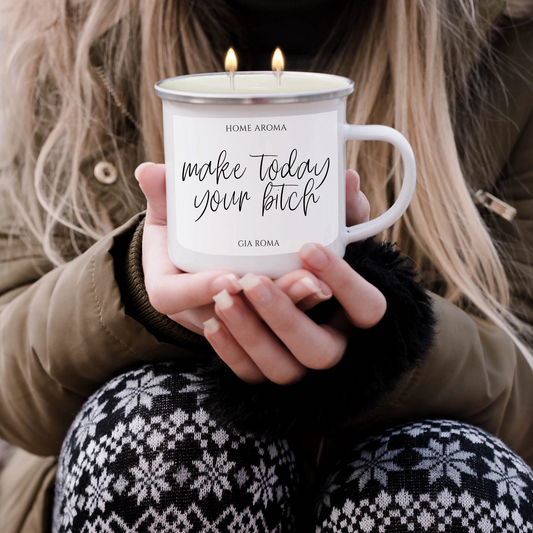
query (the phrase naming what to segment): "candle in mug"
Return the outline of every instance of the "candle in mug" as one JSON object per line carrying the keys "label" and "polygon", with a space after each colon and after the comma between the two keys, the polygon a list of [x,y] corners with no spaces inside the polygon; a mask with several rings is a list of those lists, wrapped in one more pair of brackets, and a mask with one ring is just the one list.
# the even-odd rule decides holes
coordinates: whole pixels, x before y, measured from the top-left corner
{"label": "candle in mug", "polygon": [[340,77],[331,77],[319,74],[292,72],[284,72],[282,78],[282,84],[278,85],[276,76],[269,72],[237,72],[234,76],[235,88],[232,90],[226,73],[184,76],[167,80],[159,84],[158,88],[187,93],[194,93],[228,95],[255,95],[270,94],[274,95],[314,93],[349,87],[350,81]]}
{"label": "candle in mug", "polygon": [[[279,86],[277,73],[282,71],[273,65],[273,72],[235,72],[233,90],[226,73],[183,76],[158,82],[155,89],[163,104],[168,214],[168,241],[171,260],[181,269],[189,272],[225,268],[242,275],[248,272],[276,277],[301,267],[298,251],[306,242],[319,242],[342,257],[347,244],[379,233],[399,218],[406,208],[414,191],[416,175],[414,158],[409,144],[397,131],[383,126],[345,124],[346,97],[353,92],[353,82],[346,78],[319,73],[284,72]],[[387,141],[398,147],[404,161],[405,181],[397,201],[387,212],[368,222],[346,229],[345,216],[345,142],[350,139]]]}

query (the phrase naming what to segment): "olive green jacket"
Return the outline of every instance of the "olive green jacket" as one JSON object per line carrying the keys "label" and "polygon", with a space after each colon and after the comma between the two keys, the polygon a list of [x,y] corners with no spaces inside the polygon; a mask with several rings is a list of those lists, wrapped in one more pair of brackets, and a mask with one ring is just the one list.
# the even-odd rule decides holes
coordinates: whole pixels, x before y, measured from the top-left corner
{"label": "olive green jacket", "polygon": [[[125,147],[119,164],[113,153],[101,153],[84,161],[81,171],[117,222],[118,228],[75,259],[55,269],[38,248],[31,248],[11,234],[12,213],[0,212],[0,437],[20,447],[0,478],[0,532],[5,533],[36,533],[48,530],[56,459],[71,422],[88,397],[111,378],[141,363],[200,357],[205,345],[192,334],[180,331],[150,308],[142,284],[142,274],[138,270],[139,215],[128,214],[121,205],[119,183],[101,184],[93,170],[102,159],[118,168],[121,164],[134,185],[133,170],[140,161],[133,148]],[[436,344],[415,371],[404,376],[396,390],[367,418],[366,427],[427,417],[442,417],[471,423],[497,436],[533,467],[533,365],[499,328],[485,325],[436,294],[432,295],[438,320]],[[503,70],[501,92],[494,97],[494,113],[486,125],[490,148],[499,165],[493,176],[469,176],[471,190],[485,189],[514,206],[518,213],[512,224],[491,214],[490,219],[501,239],[512,286],[515,310],[532,325],[533,319],[533,23],[525,23],[507,32],[500,49],[517,68]],[[362,428],[347,421],[346,427],[355,433]]]}

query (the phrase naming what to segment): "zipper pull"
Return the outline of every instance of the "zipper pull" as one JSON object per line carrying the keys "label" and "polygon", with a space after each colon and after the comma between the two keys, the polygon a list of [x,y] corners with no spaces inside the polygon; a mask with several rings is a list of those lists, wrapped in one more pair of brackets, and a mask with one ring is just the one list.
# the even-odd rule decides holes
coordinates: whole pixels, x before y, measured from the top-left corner
{"label": "zipper pull", "polygon": [[480,189],[473,195],[474,202],[482,205],[510,222],[515,217],[517,210],[513,207],[487,192]]}

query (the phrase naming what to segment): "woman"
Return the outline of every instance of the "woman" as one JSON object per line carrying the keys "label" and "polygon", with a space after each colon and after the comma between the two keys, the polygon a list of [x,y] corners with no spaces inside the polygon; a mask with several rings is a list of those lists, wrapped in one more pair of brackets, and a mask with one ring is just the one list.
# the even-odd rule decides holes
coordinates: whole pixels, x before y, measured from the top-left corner
{"label": "woman", "polygon": [[[20,447],[2,477],[1,531],[79,531],[248,531],[305,529],[305,519],[323,531],[452,528],[516,529],[532,522],[532,425],[531,284],[531,162],[528,147],[532,94],[530,2],[490,0],[476,3],[464,1],[301,2],[297,10],[251,0],[211,1],[208,7],[191,2],[57,2],[44,7],[33,1],[19,3],[4,16],[12,30],[5,56],[2,156],[2,318],[0,412],[1,437]],[[252,299],[255,281],[243,291],[220,272],[191,277],[164,268],[164,168],[145,164],[136,173],[149,204],[145,220],[138,214],[144,201],[132,172],[143,161],[162,161],[162,125],[153,82],[174,74],[221,70],[222,57],[231,44],[244,52],[244,68],[268,68],[265,59],[278,44],[286,49],[288,65],[345,74],[357,83],[348,111],[349,122],[389,124],[405,134],[414,148],[421,180],[409,211],[384,238],[397,243],[420,272],[420,284],[391,247],[366,241],[350,249],[345,262],[328,255],[322,266],[311,259],[325,250],[312,246],[301,251],[305,269],[275,283],[261,281],[301,324],[301,309],[313,308],[315,321],[301,353],[260,306],[244,317],[257,328],[256,345],[250,344],[224,311]],[[391,148],[376,142],[348,147],[348,166],[358,169],[373,214],[384,211],[400,186]],[[513,224],[474,204],[470,192],[480,188],[495,192],[519,209]],[[367,217],[356,174],[349,173],[348,215],[356,222]],[[306,499],[314,476],[320,493],[315,518]],[[210,300],[223,288],[233,295],[213,308]],[[314,286],[337,298],[319,306]],[[306,276],[308,292],[291,293],[292,285]],[[206,336],[221,358],[216,358],[201,333],[207,320]],[[341,463],[331,467],[341,450],[348,452]],[[298,460],[308,467],[298,481]],[[317,337],[330,339],[315,350]],[[432,306],[438,322],[434,338]]]}

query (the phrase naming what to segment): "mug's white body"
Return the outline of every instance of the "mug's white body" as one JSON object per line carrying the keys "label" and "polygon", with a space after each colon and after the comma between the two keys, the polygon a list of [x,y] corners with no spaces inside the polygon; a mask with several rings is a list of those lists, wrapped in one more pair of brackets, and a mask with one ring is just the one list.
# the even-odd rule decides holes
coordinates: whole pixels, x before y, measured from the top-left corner
{"label": "mug's white body", "polygon": [[[247,105],[226,103],[220,104],[201,104],[163,99],[164,136],[167,192],[168,244],[171,261],[183,271],[193,272],[226,268],[241,276],[249,272],[275,277],[302,267],[297,252],[306,242],[318,242],[342,257],[347,243],[374,235],[393,223],[405,211],[414,190],[414,179],[410,180],[409,190],[402,190],[403,198],[386,214],[356,228],[345,228],[345,143],[348,138],[389,140],[398,146],[390,133],[399,137],[401,152],[410,151],[408,143],[394,130],[380,126],[351,126],[346,124],[346,96],[321,100]],[[379,128],[373,134],[367,128]]]}

